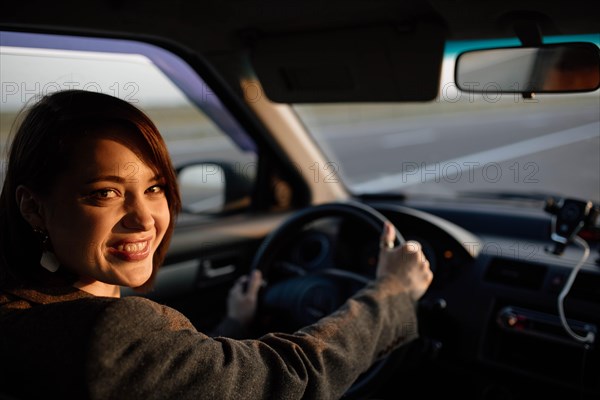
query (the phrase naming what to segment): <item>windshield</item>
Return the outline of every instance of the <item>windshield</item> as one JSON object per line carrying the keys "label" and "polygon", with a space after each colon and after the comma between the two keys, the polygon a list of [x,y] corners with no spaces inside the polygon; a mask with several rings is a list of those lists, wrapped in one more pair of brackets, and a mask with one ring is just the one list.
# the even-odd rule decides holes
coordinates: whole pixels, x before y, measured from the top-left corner
{"label": "windshield", "polygon": [[[448,42],[446,47],[439,94],[435,101],[422,103],[295,104],[295,111],[329,157],[351,191],[356,194],[397,193],[412,195],[454,196],[467,194],[506,195],[533,197],[552,195],[574,197],[600,202],[600,101],[599,90],[589,93],[540,95],[527,99],[518,94],[485,93],[478,95],[459,91],[453,81],[455,58],[459,52],[476,48],[519,45],[515,39],[471,42]],[[545,43],[567,41],[590,41],[599,45],[599,35],[545,38]]]}

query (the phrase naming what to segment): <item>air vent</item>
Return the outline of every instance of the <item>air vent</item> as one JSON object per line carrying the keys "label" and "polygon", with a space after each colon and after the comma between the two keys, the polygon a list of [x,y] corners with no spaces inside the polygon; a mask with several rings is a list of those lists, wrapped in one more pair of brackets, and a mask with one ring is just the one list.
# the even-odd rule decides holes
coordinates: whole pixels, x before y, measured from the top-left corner
{"label": "air vent", "polygon": [[494,258],[487,269],[484,279],[487,281],[514,287],[524,288],[534,290],[539,290],[542,286],[547,268],[541,265],[501,258]]}

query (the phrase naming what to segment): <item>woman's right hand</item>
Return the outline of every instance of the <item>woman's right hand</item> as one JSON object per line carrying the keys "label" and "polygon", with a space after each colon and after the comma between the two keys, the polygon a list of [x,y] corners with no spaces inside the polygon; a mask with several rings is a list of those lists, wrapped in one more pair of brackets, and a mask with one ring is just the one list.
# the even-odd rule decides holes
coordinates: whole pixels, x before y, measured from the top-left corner
{"label": "woman's right hand", "polygon": [[230,291],[227,302],[227,316],[232,319],[239,321],[243,325],[249,325],[255,317],[257,307],[258,293],[263,283],[261,270],[255,270],[249,275],[245,275],[239,278]]}
{"label": "woman's right hand", "polygon": [[425,293],[433,278],[433,274],[430,268],[429,262],[422,251],[421,246],[417,241],[409,241],[399,247],[390,248],[389,243],[393,244],[395,239],[395,229],[391,223],[386,222],[381,239],[381,247],[377,269],[377,277],[391,276],[400,281],[408,290],[413,301],[417,301]]}

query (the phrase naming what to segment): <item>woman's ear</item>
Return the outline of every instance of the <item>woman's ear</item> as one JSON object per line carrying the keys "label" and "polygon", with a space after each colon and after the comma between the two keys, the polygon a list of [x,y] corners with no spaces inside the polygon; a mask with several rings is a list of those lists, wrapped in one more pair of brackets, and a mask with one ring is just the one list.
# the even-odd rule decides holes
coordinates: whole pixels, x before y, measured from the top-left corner
{"label": "woman's ear", "polygon": [[39,197],[27,187],[22,185],[19,185],[16,190],[16,202],[24,219],[30,224],[32,228],[42,229],[46,229],[44,220],[42,203]]}

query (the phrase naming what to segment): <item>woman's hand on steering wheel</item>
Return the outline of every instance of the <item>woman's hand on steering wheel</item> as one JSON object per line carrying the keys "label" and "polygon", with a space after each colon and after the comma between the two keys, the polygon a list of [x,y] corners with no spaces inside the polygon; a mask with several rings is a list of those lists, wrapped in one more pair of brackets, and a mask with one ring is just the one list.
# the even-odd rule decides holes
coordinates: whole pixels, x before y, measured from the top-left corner
{"label": "woman's hand on steering wheel", "polygon": [[227,316],[232,319],[239,321],[243,325],[249,325],[253,320],[256,313],[258,301],[258,293],[263,283],[261,270],[254,270],[248,275],[244,275],[238,279],[230,291],[227,301]]}
{"label": "woman's hand on steering wheel", "polygon": [[417,301],[425,293],[433,278],[429,263],[423,252],[419,243],[415,241],[409,241],[398,247],[394,247],[395,234],[395,230],[392,224],[386,221],[384,226],[384,230],[381,238],[379,260],[377,268],[377,277],[391,276],[400,281],[408,290],[413,301]]}

